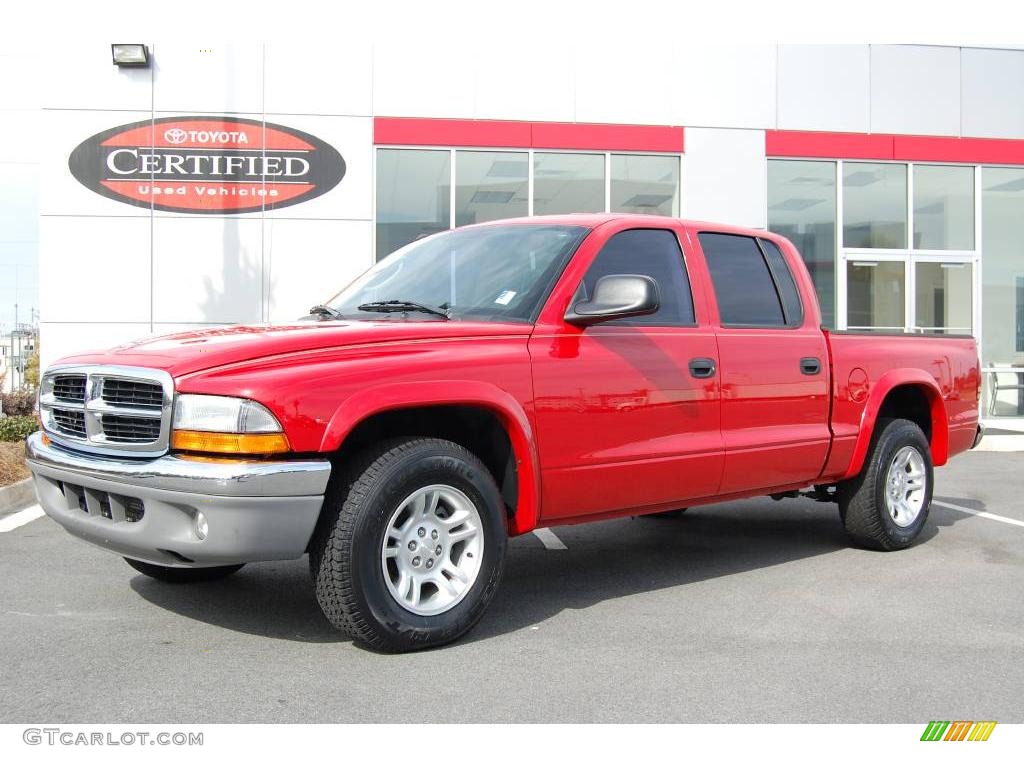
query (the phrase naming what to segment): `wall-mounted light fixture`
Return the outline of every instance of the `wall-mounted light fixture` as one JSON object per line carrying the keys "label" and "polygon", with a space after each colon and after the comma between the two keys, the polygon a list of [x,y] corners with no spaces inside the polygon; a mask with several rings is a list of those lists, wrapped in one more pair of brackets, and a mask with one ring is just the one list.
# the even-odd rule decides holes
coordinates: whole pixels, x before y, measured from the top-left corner
{"label": "wall-mounted light fixture", "polygon": [[143,44],[112,44],[111,47],[113,64],[119,67],[134,67],[145,68],[150,66],[149,52],[147,46]]}

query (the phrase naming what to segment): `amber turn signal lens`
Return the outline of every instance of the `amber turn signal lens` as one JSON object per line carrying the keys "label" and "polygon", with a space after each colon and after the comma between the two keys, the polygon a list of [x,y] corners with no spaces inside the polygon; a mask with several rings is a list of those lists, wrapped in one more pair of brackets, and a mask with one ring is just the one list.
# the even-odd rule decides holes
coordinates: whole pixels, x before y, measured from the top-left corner
{"label": "amber turn signal lens", "polygon": [[287,438],[283,433],[258,433],[246,434],[211,432],[184,430],[174,430],[172,437],[172,449],[205,453],[242,454],[266,454],[288,452],[290,448]]}

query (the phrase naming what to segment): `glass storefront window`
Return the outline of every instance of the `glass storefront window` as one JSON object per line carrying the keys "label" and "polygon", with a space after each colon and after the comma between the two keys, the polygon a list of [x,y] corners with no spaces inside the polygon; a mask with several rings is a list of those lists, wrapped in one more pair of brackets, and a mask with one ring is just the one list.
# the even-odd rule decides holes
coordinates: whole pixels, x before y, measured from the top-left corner
{"label": "glass storefront window", "polygon": [[534,157],[534,185],[533,189],[534,215],[604,212],[605,208],[605,156],[600,154],[558,153],[535,152]]}
{"label": "glass storefront window", "polygon": [[975,213],[974,196],[974,168],[965,166],[914,165],[914,215],[914,248],[928,250],[973,250]]}
{"label": "glass storefront window", "polygon": [[950,263],[916,262],[915,267],[915,327],[919,330],[938,333],[969,334],[972,330],[972,312],[973,276],[971,263]]}
{"label": "glass storefront window", "polygon": [[677,216],[679,208],[679,183],[680,165],[679,158],[674,156],[630,155],[613,154],[611,158],[610,207],[611,212],[649,214]]}
{"label": "glass storefront window", "polygon": [[907,247],[907,166],[902,164],[880,163],[846,162],[843,166],[843,245],[847,248],[875,248],[902,249]]}
{"label": "glass storefront window", "polygon": [[450,225],[450,154],[447,150],[377,149],[376,201],[376,256],[378,260],[401,247],[421,237],[448,229]]}
{"label": "glass storefront window", "polygon": [[848,328],[855,330],[887,330],[904,331],[905,301],[905,266],[903,261],[883,262],[851,259],[848,263],[847,278],[847,304]]}
{"label": "glass storefront window", "polygon": [[835,238],[837,207],[836,202],[836,163],[828,161],[768,160],[768,229],[789,239],[801,254],[813,280],[821,307],[823,324],[829,328],[835,328],[835,269],[836,257]]}
{"label": "glass storefront window", "polygon": [[522,152],[458,151],[456,153],[456,177],[455,227],[499,219],[528,215],[528,153]]}
{"label": "glass storefront window", "polygon": [[983,332],[981,355],[983,368],[989,369],[984,378],[983,397],[983,417],[1001,416],[1024,417],[1024,238],[1021,234],[1021,223],[1024,219],[1024,168],[1004,168],[984,167],[982,171],[982,302]]}

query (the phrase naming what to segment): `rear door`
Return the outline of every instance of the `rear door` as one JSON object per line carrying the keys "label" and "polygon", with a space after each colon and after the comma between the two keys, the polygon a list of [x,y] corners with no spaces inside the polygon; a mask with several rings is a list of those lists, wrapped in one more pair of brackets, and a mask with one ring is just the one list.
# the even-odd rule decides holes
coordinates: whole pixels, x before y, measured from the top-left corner
{"label": "rear door", "polygon": [[[712,495],[718,490],[722,461],[716,345],[702,297],[695,303],[679,239],[684,229],[623,227],[621,221],[603,225],[584,242],[542,314],[529,343],[534,376],[536,418],[546,520],[594,515],[630,508],[655,507]],[[563,318],[568,305],[591,294],[599,277],[612,274],[650,275],[658,284],[662,304],[657,314],[582,328],[566,323]]]}
{"label": "rear door", "polygon": [[794,274],[803,279],[805,273],[796,271],[789,261],[800,257],[792,250],[787,256],[772,239],[725,232],[699,231],[696,236],[705,258],[717,312],[716,328],[722,391],[722,428],[725,452],[721,494],[791,485],[818,478],[830,446],[828,353],[815,306],[804,307]]}

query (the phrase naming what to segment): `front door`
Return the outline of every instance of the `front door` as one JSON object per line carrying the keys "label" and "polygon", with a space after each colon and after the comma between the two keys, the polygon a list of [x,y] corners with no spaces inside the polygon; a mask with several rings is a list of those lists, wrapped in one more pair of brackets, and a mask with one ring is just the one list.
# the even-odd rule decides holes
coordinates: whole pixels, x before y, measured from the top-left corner
{"label": "front door", "polygon": [[680,232],[670,229],[619,229],[611,223],[589,237],[578,256],[586,259],[587,249],[598,252],[575,287],[572,303],[591,295],[598,278],[612,274],[640,274],[652,277],[658,284],[661,303],[657,314],[582,328],[564,323],[562,310],[538,326],[530,341],[544,504],[542,515],[545,520],[595,515],[630,508],[672,505],[716,494],[722,467],[722,441],[719,418],[719,384],[715,336],[705,323],[697,324],[704,311],[701,301],[696,312],[679,239]]}

